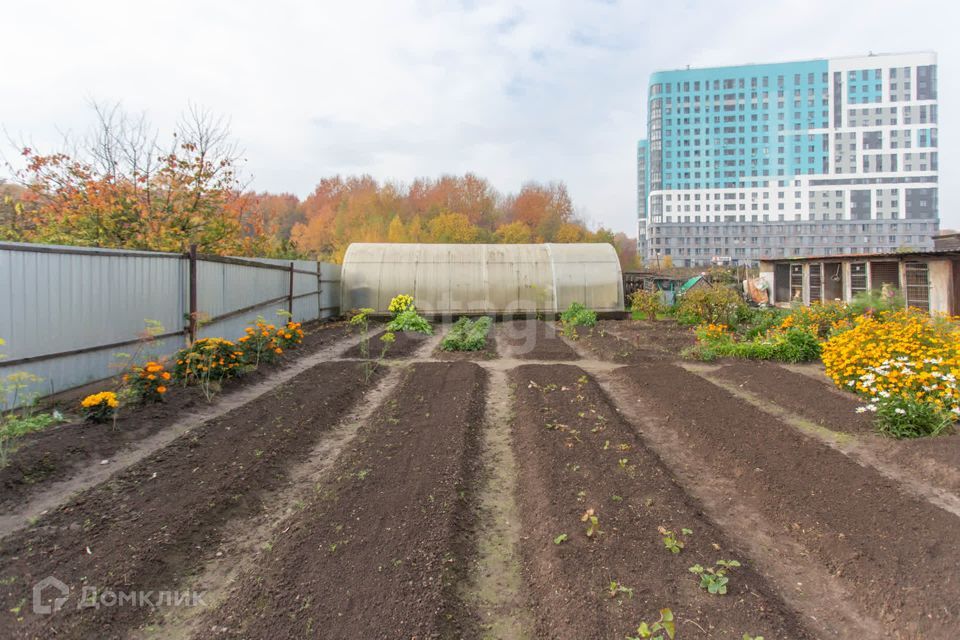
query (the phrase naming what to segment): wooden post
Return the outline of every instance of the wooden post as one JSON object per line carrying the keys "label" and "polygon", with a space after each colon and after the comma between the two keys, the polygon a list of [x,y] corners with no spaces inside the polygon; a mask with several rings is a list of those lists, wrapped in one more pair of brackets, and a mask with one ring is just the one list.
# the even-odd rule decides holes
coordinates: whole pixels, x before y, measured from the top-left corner
{"label": "wooden post", "polygon": [[188,330],[189,340],[191,344],[196,340],[197,336],[198,307],[197,296],[197,245],[191,243],[188,256],[189,258],[189,321]]}
{"label": "wooden post", "polygon": [[295,267],[295,263],[291,261],[289,268],[289,281],[288,304],[288,312],[291,314],[290,321],[292,321],[293,306],[294,292],[294,279],[295,275],[294,271]]}

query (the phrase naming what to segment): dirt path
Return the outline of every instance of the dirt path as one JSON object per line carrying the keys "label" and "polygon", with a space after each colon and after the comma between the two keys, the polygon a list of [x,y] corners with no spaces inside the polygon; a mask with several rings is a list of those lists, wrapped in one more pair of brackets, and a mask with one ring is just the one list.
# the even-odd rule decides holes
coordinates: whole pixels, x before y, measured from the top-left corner
{"label": "dirt path", "polygon": [[478,511],[476,553],[462,587],[464,603],[472,609],[483,631],[482,638],[523,640],[532,637],[532,618],[522,576],[518,549],[523,532],[515,495],[517,491],[517,465],[511,445],[510,427],[512,419],[511,398],[507,375],[502,369],[489,370],[486,405],[486,421],[483,433],[480,462],[482,470],[479,480],[477,506]]}
{"label": "dirt path", "polygon": [[162,449],[184,434],[211,420],[221,417],[236,409],[261,397],[315,366],[329,360],[356,339],[348,334],[308,354],[304,355],[283,368],[276,370],[260,381],[216,398],[213,403],[200,405],[199,408],[184,415],[150,436],[136,442],[132,442],[109,458],[90,462],[62,480],[51,482],[37,488],[15,508],[0,515],[0,539],[29,524],[43,514],[53,511],[70,501],[76,494],[102,483],[115,474],[135,464]]}

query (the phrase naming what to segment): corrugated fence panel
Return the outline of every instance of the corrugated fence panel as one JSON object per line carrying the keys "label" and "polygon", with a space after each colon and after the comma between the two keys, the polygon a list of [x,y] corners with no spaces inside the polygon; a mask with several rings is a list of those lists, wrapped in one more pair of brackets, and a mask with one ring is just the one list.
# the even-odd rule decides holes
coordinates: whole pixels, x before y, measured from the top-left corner
{"label": "corrugated fence panel", "polygon": [[[134,341],[144,332],[147,320],[158,322],[167,334],[183,330],[189,310],[189,261],[182,255],[0,242],[0,335],[7,343],[0,348],[0,378],[23,371],[44,378],[29,390],[44,396],[107,378],[116,373],[119,353],[133,353],[143,347],[135,343],[120,346],[115,343]],[[229,317],[203,324],[198,335],[236,338],[260,315],[276,325],[285,320],[275,312],[287,310],[290,287],[290,261],[242,258],[249,262],[277,265],[286,269],[260,268],[256,266],[198,259],[197,296],[201,318]],[[301,322],[333,317],[339,313],[340,265],[295,260],[293,318]],[[186,337],[177,335],[152,342],[138,360],[169,355],[183,346]]]}
{"label": "corrugated fence panel", "polygon": [[[11,244],[12,250],[0,247],[0,335],[7,343],[0,349],[7,357],[0,361],[0,378],[16,372],[27,372],[43,378],[44,382],[32,385],[31,392],[44,395],[82,385],[109,375],[117,353],[132,353],[138,345],[107,346],[120,342],[135,340],[145,331],[147,319],[158,323],[168,332],[181,330],[185,321],[183,263],[177,254],[124,253],[71,247],[66,253],[28,251],[29,245]],[[104,346],[84,353],[31,361],[17,365],[16,360]],[[170,344],[154,345],[165,350],[183,341],[175,337]]]}

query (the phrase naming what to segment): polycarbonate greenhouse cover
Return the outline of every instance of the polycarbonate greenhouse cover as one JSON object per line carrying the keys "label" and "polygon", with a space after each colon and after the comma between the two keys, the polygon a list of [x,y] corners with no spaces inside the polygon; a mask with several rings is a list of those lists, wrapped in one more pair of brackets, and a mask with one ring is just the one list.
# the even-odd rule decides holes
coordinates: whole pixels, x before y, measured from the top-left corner
{"label": "polycarbonate greenhouse cover", "polygon": [[353,243],[346,251],[342,268],[342,310],[372,308],[378,313],[387,313],[390,300],[400,293],[413,295],[418,309],[426,314],[563,312],[573,302],[579,302],[596,311],[624,311],[622,275],[616,250],[608,243],[550,244],[449,244]]}

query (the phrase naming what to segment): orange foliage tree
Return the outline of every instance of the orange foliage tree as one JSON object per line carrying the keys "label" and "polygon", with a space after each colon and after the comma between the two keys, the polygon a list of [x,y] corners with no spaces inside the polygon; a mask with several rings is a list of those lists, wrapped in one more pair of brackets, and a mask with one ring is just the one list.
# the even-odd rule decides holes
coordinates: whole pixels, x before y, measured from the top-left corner
{"label": "orange foliage tree", "polygon": [[97,125],[89,136],[76,145],[77,152],[44,154],[27,147],[21,150],[24,166],[16,175],[26,190],[19,200],[26,219],[16,231],[5,225],[1,233],[23,241],[183,252],[193,242],[204,252],[268,255],[277,243],[265,230],[263,217],[255,214],[251,198],[243,193],[238,171],[240,153],[232,142],[225,121],[193,107],[183,117],[169,145],[163,148],[143,118],[133,118],[118,108],[96,107]]}

